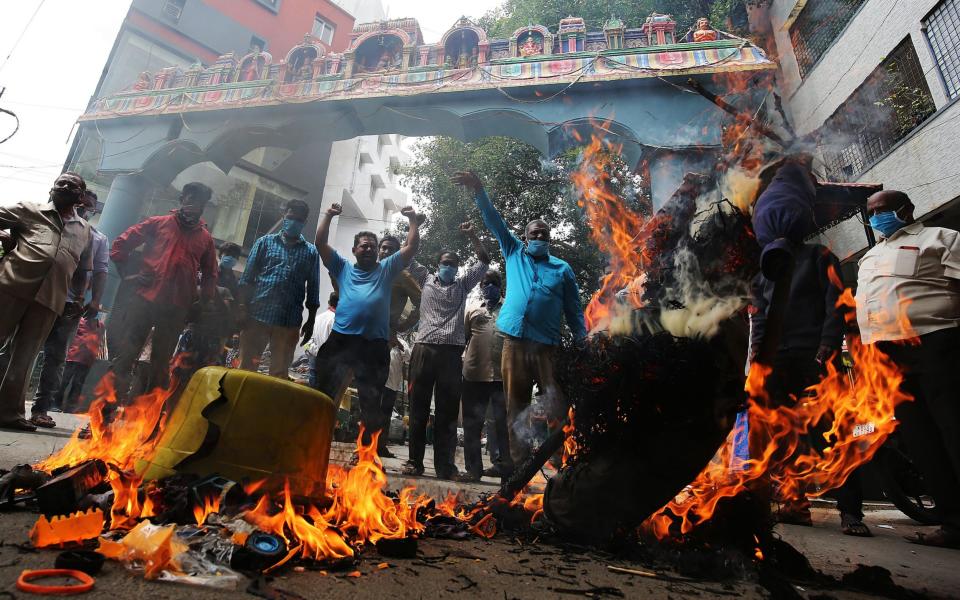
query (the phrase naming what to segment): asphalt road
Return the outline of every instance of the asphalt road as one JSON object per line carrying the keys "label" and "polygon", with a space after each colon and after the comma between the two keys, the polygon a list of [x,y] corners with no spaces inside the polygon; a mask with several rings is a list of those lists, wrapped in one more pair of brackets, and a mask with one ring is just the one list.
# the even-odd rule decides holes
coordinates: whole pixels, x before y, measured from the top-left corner
{"label": "asphalt road", "polygon": [[[727,581],[686,580],[670,564],[646,558],[616,556],[597,550],[525,540],[502,534],[491,540],[421,540],[417,560],[382,559],[371,549],[364,554],[359,577],[349,577],[345,573],[289,572],[271,582],[271,587],[309,598],[430,598],[456,596],[504,599],[574,597],[611,597],[641,598],[712,597],[770,597],[751,576]],[[778,525],[780,536],[806,555],[816,570],[838,579],[861,564],[882,566],[890,571],[896,584],[931,597],[960,599],[960,551],[922,547],[907,543],[901,537],[916,530],[931,530],[916,526],[899,512],[882,506],[869,507],[866,520],[876,537],[865,539],[842,536],[836,511],[827,504],[814,509],[814,528]],[[22,569],[52,568],[57,551],[30,551],[26,534],[38,516],[27,509],[0,514],[0,596],[28,597],[13,586]],[[108,563],[88,598],[223,598],[226,592],[163,582],[149,582],[119,564]],[[72,416],[54,415],[65,426],[33,435],[0,431],[0,468],[33,461],[49,454],[68,439],[70,428],[80,421]],[[794,586],[802,598],[867,598],[875,596],[842,588],[820,589],[802,585]],[[425,476],[412,481],[422,490],[439,497],[455,484]],[[386,461],[391,485],[398,487],[406,480],[398,474],[401,458]],[[621,574],[608,571],[610,565],[652,572],[656,577]],[[470,496],[495,489],[493,480],[464,489]],[[336,463],[349,460],[349,447],[337,445],[332,457]],[[245,584],[229,595],[244,595]],[[391,447],[395,453],[404,453],[403,447]]]}

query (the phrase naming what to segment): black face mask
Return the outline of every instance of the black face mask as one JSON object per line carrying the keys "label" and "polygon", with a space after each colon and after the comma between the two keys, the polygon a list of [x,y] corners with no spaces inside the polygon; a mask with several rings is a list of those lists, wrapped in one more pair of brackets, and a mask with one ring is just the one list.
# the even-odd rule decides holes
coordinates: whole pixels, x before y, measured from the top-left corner
{"label": "black face mask", "polygon": [[182,208],[177,211],[176,216],[181,225],[190,228],[195,227],[199,224],[200,218],[199,216],[194,216],[187,214]]}

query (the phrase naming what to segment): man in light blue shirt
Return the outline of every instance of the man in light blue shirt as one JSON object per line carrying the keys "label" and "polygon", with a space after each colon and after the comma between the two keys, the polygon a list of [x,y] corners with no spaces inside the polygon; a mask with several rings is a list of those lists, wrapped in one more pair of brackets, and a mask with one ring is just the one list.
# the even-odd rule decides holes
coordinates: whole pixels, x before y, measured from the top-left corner
{"label": "man in light blue shirt", "polygon": [[326,212],[317,230],[316,245],[323,263],[337,284],[339,299],[331,333],[315,358],[312,386],[333,398],[339,398],[353,372],[359,397],[361,418],[364,428],[363,444],[369,444],[371,435],[384,429],[385,423],[380,407],[380,396],[389,372],[389,327],[391,288],[393,281],[409,264],[418,249],[420,241],[416,213],[412,207],[405,207],[400,211],[409,221],[409,230],[405,245],[396,253],[378,263],[378,237],[370,231],[356,234],[352,251],[356,261],[352,266],[328,244],[329,230],[333,218],[341,214],[342,206],[334,203]]}
{"label": "man in light blue shirt", "polygon": [[561,338],[561,321],[565,317],[576,341],[583,340],[587,335],[575,277],[571,265],[549,253],[550,228],[543,220],[534,220],[527,224],[523,241],[513,234],[487,195],[478,176],[470,172],[455,173],[453,181],[474,191],[476,202],[485,223],[499,244],[504,258],[507,278],[506,296],[497,321],[497,327],[505,336],[501,367],[507,404],[511,456],[515,464],[521,464],[531,453],[530,430],[526,422],[533,386],[536,382],[547,408],[548,420],[557,423],[564,417],[566,406],[553,373],[553,354]]}

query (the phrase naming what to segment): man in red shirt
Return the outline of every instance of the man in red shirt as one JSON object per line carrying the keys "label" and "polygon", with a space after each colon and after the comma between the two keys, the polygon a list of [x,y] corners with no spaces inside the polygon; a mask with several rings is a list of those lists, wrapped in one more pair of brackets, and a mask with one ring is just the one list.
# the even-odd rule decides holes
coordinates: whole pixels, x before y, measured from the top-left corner
{"label": "man in red shirt", "polygon": [[168,215],[151,217],[128,229],[114,240],[110,255],[123,276],[133,275],[124,271],[125,261],[135,249],[143,245],[143,259],[136,281],[139,286],[128,307],[124,321],[125,341],[112,361],[111,368],[115,374],[118,400],[128,396],[132,369],[152,329],[153,331],[149,388],[168,386],[169,364],[179,336],[184,327],[188,311],[196,300],[197,274],[201,274],[200,284],[202,299],[205,303],[213,299],[216,289],[218,266],[214,242],[201,216],[213,190],[201,183],[194,182],[184,185],[180,198],[181,207]]}

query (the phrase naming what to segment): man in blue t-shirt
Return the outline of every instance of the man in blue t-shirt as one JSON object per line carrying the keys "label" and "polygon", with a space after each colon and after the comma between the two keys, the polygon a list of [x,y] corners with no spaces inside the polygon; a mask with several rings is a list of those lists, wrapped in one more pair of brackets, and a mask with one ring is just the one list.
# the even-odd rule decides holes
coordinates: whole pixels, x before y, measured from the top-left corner
{"label": "man in blue t-shirt", "polygon": [[342,206],[334,203],[326,212],[318,228],[315,242],[323,263],[337,284],[339,298],[332,331],[315,358],[312,386],[333,398],[339,398],[353,372],[359,397],[361,420],[365,429],[363,444],[369,444],[371,435],[384,429],[385,423],[380,408],[380,395],[389,372],[389,326],[391,291],[393,281],[409,264],[418,249],[420,241],[416,213],[412,207],[405,207],[400,211],[409,221],[409,230],[405,245],[396,253],[378,263],[378,239],[375,233],[363,231],[355,235],[352,251],[356,261],[352,266],[328,244],[330,226],[334,217],[341,214]]}
{"label": "man in blue t-shirt", "polygon": [[578,343],[587,336],[575,276],[570,265],[549,253],[550,228],[544,221],[537,219],[528,223],[522,240],[513,234],[487,195],[478,176],[470,171],[454,174],[453,181],[475,192],[476,203],[486,225],[500,245],[506,268],[506,296],[496,322],[498,330],[505,335],[501,364],[502,375],[507,403],[508,430],[511,456],[515,465],[521,465],[531,452],[530,428],[526,425],[533,384],[537,384],[549,420],[555,424],[565,416],[566,404],[554,378],[553,356],[561,338],[561,325],[563,317]]}

